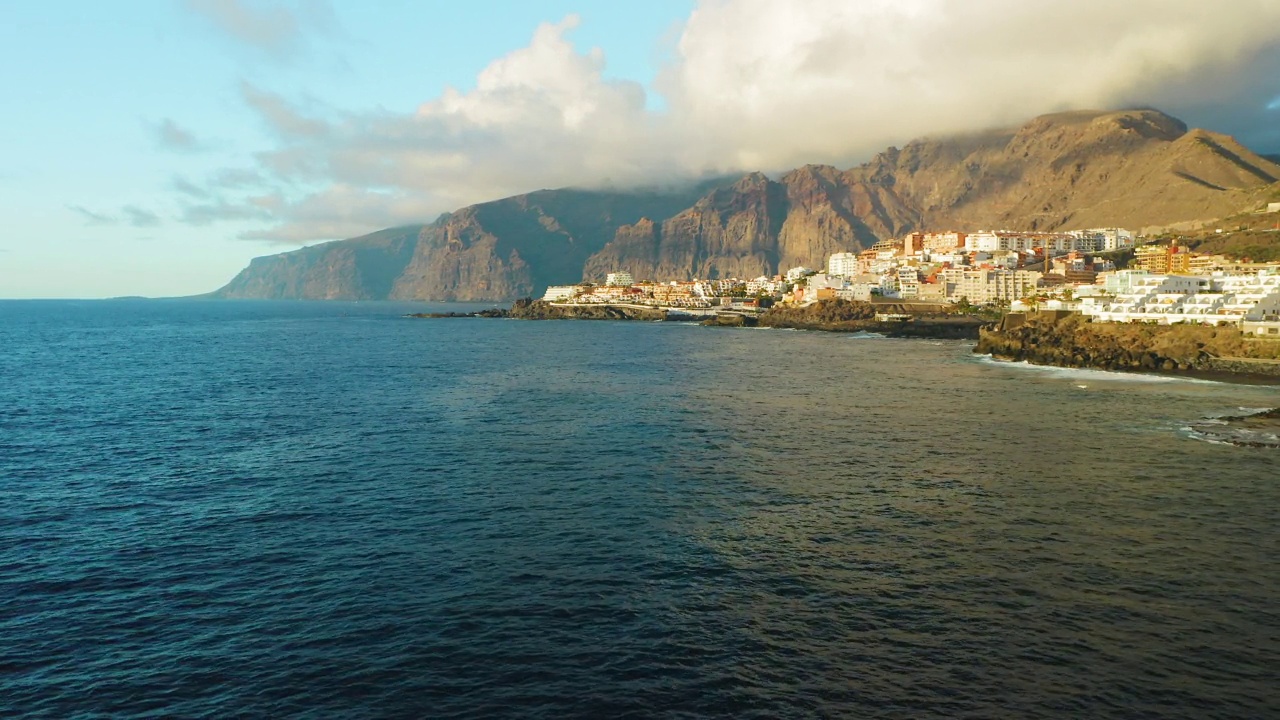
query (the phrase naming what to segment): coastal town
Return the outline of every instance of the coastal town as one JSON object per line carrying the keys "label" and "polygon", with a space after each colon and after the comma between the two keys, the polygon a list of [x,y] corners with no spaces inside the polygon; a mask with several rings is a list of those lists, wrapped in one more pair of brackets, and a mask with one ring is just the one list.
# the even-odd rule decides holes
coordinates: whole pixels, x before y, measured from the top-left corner
{"label": "coastal town", "polygon": [[1101,228],[1067,232],[959,231],[910,233],[901,238],[882,241],[863,251],[831,254],[825,268],[792,267],[782,274],[745,279],[670,280],[636,279],[627,271],[610,272],[603,282],[549,287],[542,299],[554,306],[627,306],[656,308],[684,314],[758,313],[770,307],[801,307],[832,300],[891,303],[897,308],[952,306],[1013,312],[1052,311],[1081,314],[1092,322],[1227,325],[1240,328],[1247,336],[1280,336],[1280,264],[1249,263],[1218,255],[1196,253],[1175,244],[1151,243],[1124,228]]}

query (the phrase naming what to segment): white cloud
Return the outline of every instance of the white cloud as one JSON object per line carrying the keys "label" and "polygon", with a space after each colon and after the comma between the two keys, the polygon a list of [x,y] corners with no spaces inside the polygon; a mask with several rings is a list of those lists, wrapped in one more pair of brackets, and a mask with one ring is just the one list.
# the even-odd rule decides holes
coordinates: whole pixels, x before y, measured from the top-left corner
{"label": "white cloud", "polygon": [[1242,0],[1224,7],[1191,0],[1078,0],[1068,3],[1017,0],[871,0],[855,3],[839,0],[811,0],[786,4],[762,0],[711,0],[701,3],[688,22],[679,44],[680,63],[662,81],[673,105],[695,128],[736,128],[732,151],[741,163],[773,168],[812,159],[860,157],[886,144],[914,137],[1018,122],[1036,114],[1060,109],[1102,107],[1137,100],[1195,67],[1228,65],[1260,46],[1280,39],[1280,4],[1270,0]]}
{"label": "white cloud", "polygon": [[702,0],[684,26],[672,62],[652,84],[666,100],[664,111],[647,110],[644,84],[606,78],[604,50],[575,48],[568,36],[579,22],[576,15],[537,27],[529,45],[497,59],[480,72],[472,91],[448,90],[409,113],[301,110],[283,96],[245,84],[243,97],[271,127],[279,144],[258,154],[256,170],[280,187],[277,203],[267,208],[244,199],[206,205],[200,219],[270,217],[276,223],[248,235],[291,242],[326,239],[432,217],[457,206],[545,187],[600,184],[625,185],[733,170],[778,170],[809,162],[850,164],[889,144],[900,144],[914,137],[1016,123],[1043,112],[1171,100],[1168,89],[1195,95],[1224,75],[1247,78],[1230,102],[1269,87],[1255,102],[1257,114],[1280,89],[1280,80],[1264,66],[1280,43],[1280,1],[1234,0],[1229,6],[1194,0],[1078,0],[1070,3],[1024,0]]}

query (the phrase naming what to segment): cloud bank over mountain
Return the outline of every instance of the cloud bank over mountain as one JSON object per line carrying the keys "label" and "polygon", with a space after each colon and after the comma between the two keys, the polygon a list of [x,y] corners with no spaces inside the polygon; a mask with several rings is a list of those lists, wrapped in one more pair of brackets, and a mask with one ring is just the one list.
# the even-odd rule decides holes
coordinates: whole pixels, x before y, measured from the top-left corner
{"label": "cloud bank over mountain", "polygon": [[[204,197],[185,191],[188,222],[260,219],[263,226],[245,237],[295,243],[350,236],[381,227],[422,220],[466,204],[543,187],[643,185],[742,170],[775,170],[813,162],[851,164],[884,147],[918,137],[1015,124],[1037,114],[1065,109],[1155,105],[1195,123],[1232,133],[1263,151],[1280,151],[1280,113],[1273,102],[1280,90],[1280,2],[1244,0],[1215,5],[1196,0],[1079,0],[1068,4],[1022,0],[807,0],[703,0],[686,20],[668,65],[654,78],[620,80],[607,76],[607,51],[572,44],[576,15],[537,26],[528,45],[491,61],[468,90],[449,89],[408,112],[351,108],[303,109],[285,95],[245,83],[241,96],[271,130],[276,143],[256,154],[253,167],[231,169],[264,179],[247,189],[210,184]],[[246,41],[269,49],[282,47],[298,28],[277,11],[256,23],[247,7],[233,1],[234,11],[216,15]]]}

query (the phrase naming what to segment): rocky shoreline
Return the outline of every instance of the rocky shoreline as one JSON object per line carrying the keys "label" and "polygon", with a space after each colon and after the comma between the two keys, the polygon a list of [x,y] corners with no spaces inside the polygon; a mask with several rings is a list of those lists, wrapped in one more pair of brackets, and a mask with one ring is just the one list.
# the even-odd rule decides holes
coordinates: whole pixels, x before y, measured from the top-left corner
{"label": "rocky shoreline", "polygon": [[[495,308],[465,313],[414,313],[407,318],[504,318],[534,320],[609,320],[694,322],[713,327],[761,327],[849,333],[868,332],[895,338],[978,340],[973,352],[1008,361],[1024,361],[1040,365],[1120,371],[1184,374],[1224,380],[1280,384],[1280,342],[1246,338],[1238,328],[1197,325],[1166,325],[1091,323],[1078,314],[1058,312],[1011,313],[994,322],[974,314],[950,312],[942,305],[826,301],[803,307],[775,307],[757,315],[727,311],[709,317],[659,308],[619,305],[559,305],[527,298],[515,301],[510,309]],[[887,314],[904,318],[891,320],[877,319]]]}
{"label": "rocky shoreline", "polygon": [[[507,318],[531,320],[618,320],[696,322],[709,327],[763,327],[810,330],[828,332],[873,332],[890,337],[944,339],[977,339],[985,319],[971,315],[944,312],[941,306],[921,306],[889,303],[879,304],[844,301],[826,301],[802,308],[774,307],[758,315],[728,311],[712,316],[655,308],[620,305],[554,305],[545,301],[526,299],[516,300],[509,310],[491,309],[468,313],[417,313],[406,316],[416,318]],[[901,315],[903,319],[879,320],[876,315]]]}
{"label": "rocky shoreline", "polygon": [[1008,314],[999,323],[982,328],[975,352],[1004,360],[1026,361],[1034,364],[1119,371],[1150,371],[1172,373],[1191,373],[1252,378],[1272,382],[1280,381],[1280,342],[1247,339],[1238,328],[1187,324],[1171,325],[1092,323],[1080,315],[1064,313]]}
{"label": "rocky shoreline", "polygon": [[[874,303],[834,300],[797,308],[774,306],[760,316],[759,325],[765,327],[810,330],[828,332],[875,332],[891,337],[942,339],[978,339],[980,328],[989,321],[971,314],[951,312],[943,305],[916,303]],[[902,319],[888,320],[877,319],[885,315],[897,316]]]}

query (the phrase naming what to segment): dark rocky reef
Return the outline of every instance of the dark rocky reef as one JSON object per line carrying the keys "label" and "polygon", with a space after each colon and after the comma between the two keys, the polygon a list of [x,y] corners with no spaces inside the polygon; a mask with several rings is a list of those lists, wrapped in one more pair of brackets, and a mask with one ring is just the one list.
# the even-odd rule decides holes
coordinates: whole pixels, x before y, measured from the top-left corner
{"label": "dark rocky reef", "polygon": [[702,325],[710,327],[757,327],[759,324],[759,318],[755,316],[751,316],[733,313],[726,313],[724,314],[718,314],[713,317],[705,319],[701,323]]}
{"label": "dark rocky reef", "polygon": [[499,308],[495,308],[472,312],[420,313],[414,313],[406,315],[405,317],[424,319],[465,318],[505,318],[510,317],[510,311]]}
{"label": "dark rocky reef", "polygon": [[[986,321],[974,316],[950,311],[949,306],[918,303],[872,303],[841,300],[829,300],[802,307],[775,306],[759,316],[759,324],[765,327],[786,328],[834,332],[875,332],[891,337],[906,337],[944,339],[977,339],[979,330]],[[876,320],[878,313],[906,316],[911,319],[887,321]]]}
{"label": "dark rocky reef", "polygon": [[1243,447],[1266,448],[1280,448],[1280,407],[1249,415],[1214,418],[1208,418],[1192,426],[1191,430],[1204,439]]}
{"label": "dark rocky reef", "polygon": [[515,302],[509,312],[509,317],[530,320],[576,319],[585,320],[632,320],[659,321],[667,319],[667,311],[657,308],[637,308],[625,306],[603,305],[587,305],[559,306],[540,300],[525,298]]}

